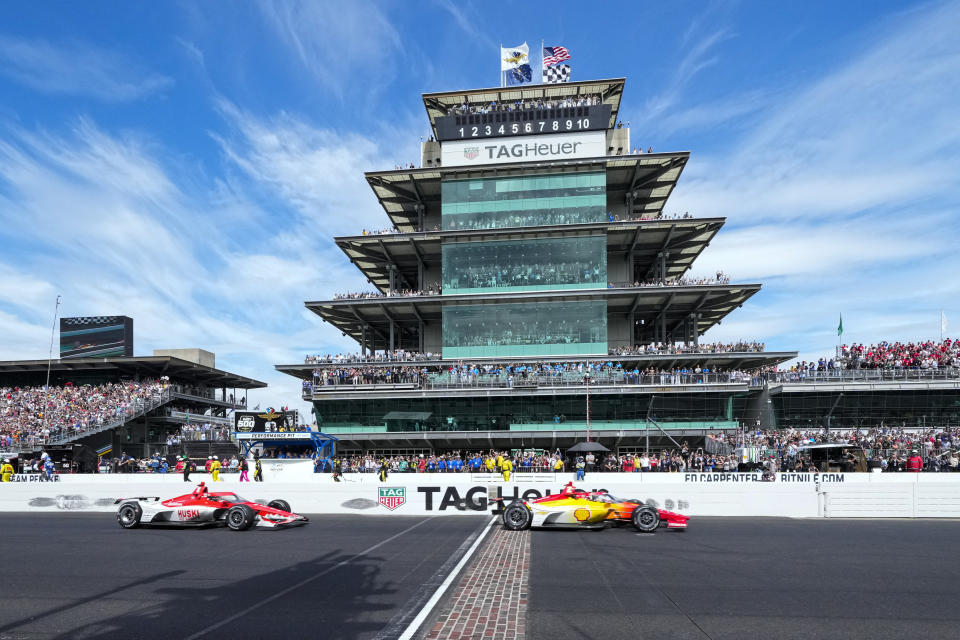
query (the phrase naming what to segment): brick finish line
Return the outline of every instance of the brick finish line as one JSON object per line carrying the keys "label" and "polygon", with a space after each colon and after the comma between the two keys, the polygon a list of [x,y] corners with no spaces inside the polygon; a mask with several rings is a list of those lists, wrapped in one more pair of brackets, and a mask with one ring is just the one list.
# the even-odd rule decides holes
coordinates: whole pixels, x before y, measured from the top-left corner
{"label": "brick finish line", "polygon": [[528,595],[530,550],[530,531],[515,532],[506,530],[497,522],[495,530],[464,572],[450,598],[437,617],[433,626],[423,637],[429,640],[523,640],[526,636],[526,622]]}

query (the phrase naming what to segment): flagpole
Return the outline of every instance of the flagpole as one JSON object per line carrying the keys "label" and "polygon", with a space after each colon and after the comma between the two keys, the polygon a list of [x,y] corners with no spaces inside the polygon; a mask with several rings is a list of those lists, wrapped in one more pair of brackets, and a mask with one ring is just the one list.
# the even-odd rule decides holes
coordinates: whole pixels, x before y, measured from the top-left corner
{"label": "flagpole", "polygon": [[545,43],[543,39],[541,41],[541,84],[545,83],[544,82],[545,64],[544,55],[544,45]]}
{"label": "flagpole", "polygon": [[500,65],[500,88],[504,88],[504,75],[502,67],[503,61],[503,53],[502,40],[499,45],[500,47],[500,52],[499,57],[501,58]]}

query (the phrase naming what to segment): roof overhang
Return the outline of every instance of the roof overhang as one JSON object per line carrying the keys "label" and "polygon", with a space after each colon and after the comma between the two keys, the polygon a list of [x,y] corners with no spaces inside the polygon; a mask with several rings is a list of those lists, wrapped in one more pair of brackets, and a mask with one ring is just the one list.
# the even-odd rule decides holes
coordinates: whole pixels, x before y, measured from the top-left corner
{"label": "roof overhang", "polygon": [[588,301],[606,300],[608,315],[622,314],[640,322],[651,323],[658,319],[666,323],[671,332],[682,325],[692,313],[696,313],[698,334],[703,334],[761,289],[761,284],[737,284],[732,285],[658,286],[613,288],[570,291],[551,291],[504,293],[493,291],[489,293],[439,296],[407,296],[325,301],[307,301],[305,306],[345,334],[359,342],[364,334],[373,341],[374,349],[386,348],[390,327],[404,331],[418,331],[421,323],[441,323],[443,306],[452,305],[500,304],[511,302]]}
{"label": "roof overhang", "polygon": [[689,151],[631,155],[614,155],[563,161],[535,161],[473,167],[406,169],[364,173],[368,183],[393,224],[402,232],[416,232],[420,214],[441,205],[441,180],[499,176],[543,174],[580,171],[606,171],[608,200],[622,203],[628,193],[632,194],[633,215],[638,216],[655,217],[661,214],[667,199],[672,192],[689,158]]}
{"label": "roof overhang", "polygon": [[416,289],[420,269],[441,263],[443,243],[465,241],[486,242],[582,236],[598,233],[606,233],[608,254],[625,254],[632,252],[634,263],[648,271],[661,252],[665,253],[666,277],[670,279],[682,277],[724,224],[726,218],[664,219],[609,223],[600,223],[489,230],[465,230],[383,235],[335,237],[336,244],[375,288],[384,293],[389,290],[391,268],[396,275],[395,285],[400,288]]}
{"label": "roof overhang", "polygon": [[[50,361],[50,370],[56,372],[99,372],[120,377],[153,377],[168,376],[174,380],[192,382],[214,387],[238,388],[243,389],[265,388],[267,383],[171,356],[145,356],[139,357],[95,358],[73,358]],[[48,360],[0,361],[0,377],[8,378],[17,374],[33,374],[47,371]]]}

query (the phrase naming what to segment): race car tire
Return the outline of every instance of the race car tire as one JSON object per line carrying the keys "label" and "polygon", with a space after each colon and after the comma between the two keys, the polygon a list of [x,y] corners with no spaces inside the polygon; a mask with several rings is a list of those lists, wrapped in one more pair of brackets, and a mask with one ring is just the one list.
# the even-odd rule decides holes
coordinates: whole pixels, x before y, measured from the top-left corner
{"label": "race car tire", "polygon": [[142,516],[142,509],[137,503],[127,503],[120,506],[117,515],[117,520],[121,527],[128,529],[139,527]]}
{"label": "race car tire", "polygon": [[255,512],[247,505],[240,504],[232,507],[228,510],[225,518],[228,527],[233,530],[238,531],[248,530],[254,523],[256,516]]}
{"label": "race car tire", "polygon": [[520,531],[530,528],[532,520],[532,515],[527,507],[521,501],[514,501],[504,508],[502,519],[505,528],[514,531]]}
{"label": "race car tire", "polygon": [[660,522],[660,517],[657,510],[649,506],[644,505],[636,508],[631,515],[631,522],[638,531],[645,533],[654,533],[659,526]]}
{"label": "race car tire", "polygon": [[291,512],[290,506],[288,502],[280,499],[276,499],[269,502],[266,506],[287,512]]}

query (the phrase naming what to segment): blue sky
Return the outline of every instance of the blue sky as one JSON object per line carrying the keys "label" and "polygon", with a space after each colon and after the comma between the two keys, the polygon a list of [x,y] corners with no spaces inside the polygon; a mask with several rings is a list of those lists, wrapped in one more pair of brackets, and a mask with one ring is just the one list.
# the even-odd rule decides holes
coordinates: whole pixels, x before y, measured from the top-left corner
{"label": "blue sky", "polygon": [[693,156],[667,209],[728,218],[728,224],[694,267],[693,276],[723,269],[737,281],[762,282],[765,289],[704,339],[765,339],[770,348],[799,351],[802,358],[828,354],[836,343],[837,316],[843,312],[846,342],[938,337],[940,310],[960,328],[956,217],[960,196],[960,3],[725,2],[513,4],[508,21],[487,3],[437,2],[38,3],[0,6],[0,328],[0,359],[46,357],[54,298],[62,294],[64,315],[126,314],[134,317],[137,355],[159,348],[200,347],[216,352],[218,366],[270,382],[253,401],[301,406],[296,381],[273,372],[272,364],[299,361],[305,353],[350,351],[355,347],[303,309],[302,302],[364,285],[329,237],[387,224],[361,173],[418,160],[419,137],[429,133],[419,93],[497,84],[499,44],[564,45],[571,51],[574,79],[627,76],[621,116],[631,124],[633,142],[659,151],[690,150]]}

